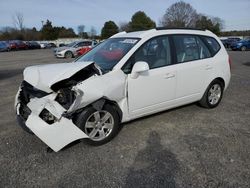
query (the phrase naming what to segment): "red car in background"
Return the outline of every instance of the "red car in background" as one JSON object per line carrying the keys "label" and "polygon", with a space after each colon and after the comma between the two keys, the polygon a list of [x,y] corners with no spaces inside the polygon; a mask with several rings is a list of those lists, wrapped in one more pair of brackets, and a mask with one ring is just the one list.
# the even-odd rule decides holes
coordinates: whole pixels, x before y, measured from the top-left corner
{"label": "red car in background", "polygon": [[8,41],[7,43],[9,47],[9,48],[12,52],[12,50],[17,50],[17,44],[13,41]]}
{"label": "red car in background", "polygon": [[91,50],[91,49],[97,45],[97,42],[95,41],[88,41],[90,42],[86,42],[86,46],[81,47],[81,48],[76,51],[77,52],[77,56],[80,56],[85,54]]}
{"label": "red car in background", "polygon": [[12,41],[8,41],[9,46],[10,50],[24,50],[28,49],[28,45],[24,42],[20,40],[10,40]]}
{"label": "red car in background", "polygon": [[85,46],[77,50],[77,56],[79,56],[83,55],[89,51],[94,47],[91,46]]}

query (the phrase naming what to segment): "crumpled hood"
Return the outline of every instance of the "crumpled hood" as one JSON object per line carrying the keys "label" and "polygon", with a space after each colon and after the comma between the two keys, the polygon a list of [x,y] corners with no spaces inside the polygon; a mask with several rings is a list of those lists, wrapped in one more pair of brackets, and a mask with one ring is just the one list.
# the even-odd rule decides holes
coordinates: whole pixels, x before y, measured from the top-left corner
{"label": "crumpled hood", "polygon": [[83,62],[79,63],[64,63],[56,64],[42,65],[32,66],[25,68],[24,73],[24,80],[26,81],[32,85],[36,88],[47,92],[51,92],[52,91],[50,87],[54,84],[62,80],[69,78],[78,72],[91,64],[94,64],[94,62]]}

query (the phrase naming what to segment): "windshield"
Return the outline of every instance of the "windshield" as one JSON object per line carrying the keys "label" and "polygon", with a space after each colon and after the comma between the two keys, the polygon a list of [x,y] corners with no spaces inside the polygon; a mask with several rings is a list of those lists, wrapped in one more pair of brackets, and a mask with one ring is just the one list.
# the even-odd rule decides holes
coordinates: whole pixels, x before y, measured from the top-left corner
{"label": "windshield", "polygon": [[111,70],[124,56],[139,40],[138,38],[111,38],[98,45],[90,51],[75,61],[78,62],[82,62],[93,61],[103,70],[101,71],[107,72]]}
{"label": "windshield", "polygon": [[77,42],[73,42],[67,45],[65,46],[69,47],[73,47],[76,43]]}

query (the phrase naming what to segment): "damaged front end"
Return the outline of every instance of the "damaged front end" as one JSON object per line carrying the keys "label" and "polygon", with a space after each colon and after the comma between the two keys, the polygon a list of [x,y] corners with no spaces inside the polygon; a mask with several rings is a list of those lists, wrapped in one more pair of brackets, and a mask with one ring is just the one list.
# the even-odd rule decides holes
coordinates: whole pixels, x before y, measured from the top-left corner
{"label": "damaged front end", "polygon": [[[68,112],[73,113],[76,109],[72,107],[76,105],[77,98],[82,97],[83,93],[84,92],[74,89],[75,85],[91,77],[100,75],[101,71],[96,67],[94,63],[91,63],[77,71],[72,75],[65,73],[63,78],[58,78],[58,77],[50,82],[49,87],[46,92],[37,88],[39,88],[39,83],[36,83],[37,87],[32,86],[28,81],[24,79],[17,94],[15,104],[18,122],[28,133],[33,133],[37,136],[52,149],[57,152],[58,151],[70,143],[76,140],[88,137],[83,131],[76,126],[72,120],[72,116],[67,116]],[[23,76],[25,77],[29,78],[29,76]]]}

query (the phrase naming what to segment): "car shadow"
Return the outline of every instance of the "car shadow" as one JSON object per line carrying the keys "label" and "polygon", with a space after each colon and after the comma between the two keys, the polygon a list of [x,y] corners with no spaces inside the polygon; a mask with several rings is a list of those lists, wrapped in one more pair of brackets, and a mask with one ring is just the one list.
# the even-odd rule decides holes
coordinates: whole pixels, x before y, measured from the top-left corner
{"label": "car shadow", "polygon": [[15,69],[11,70],[0,70],[0,80],[8,79],[15,76],[22,74],[23,70],[24,69]]}
{"label": "car shadow", "polygon": [[172,188],[176,187],[176,183],[175,178],[176,174],[179,170],[179,164],[177,160],[175,155],[170,150],[162,148],[160,136],[156,131],[152,131],[149,135],[146,148],[138,152],[134,162],[129,169],[126,178],[124,187],[144,187],[142,188],[149,187],[165,187]]}

